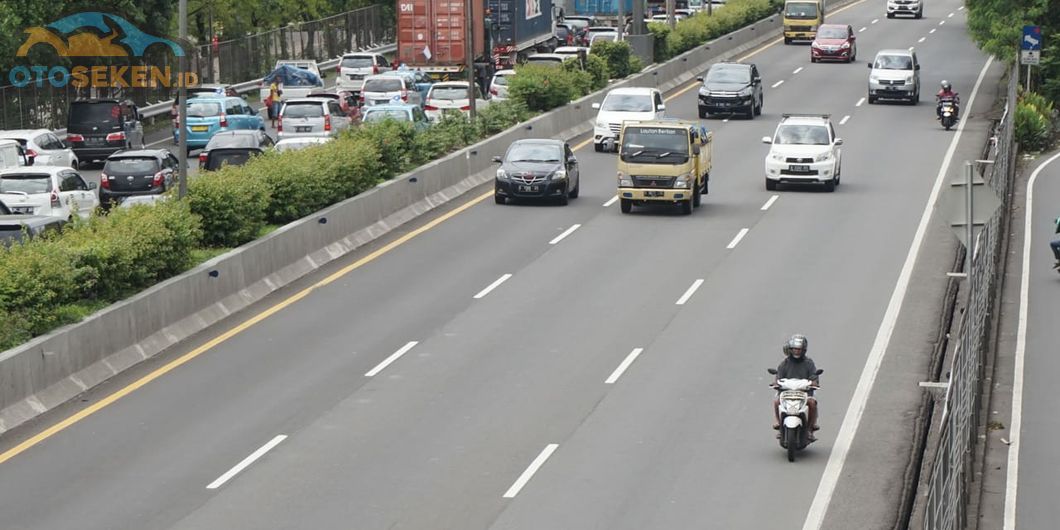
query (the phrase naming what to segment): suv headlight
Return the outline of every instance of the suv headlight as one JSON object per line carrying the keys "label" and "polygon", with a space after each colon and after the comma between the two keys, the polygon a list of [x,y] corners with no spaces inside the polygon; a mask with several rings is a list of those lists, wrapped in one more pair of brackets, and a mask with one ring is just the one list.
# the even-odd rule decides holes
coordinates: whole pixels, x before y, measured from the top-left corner
{"label": "suv headlight", "polygon": [[783,154],[779,153],[770,153],[770,158],[775,161],[778,161],[783,162],[786,158]]}
{"label": "suv headlight", "polygon": [[550,180],[563,180],[567,178],[566,170],[561,169],[552,173]]}
{"label": "suv headlight", "polygon": [[498,169],[496,173],[496,178],[499,180],[507,180],[508,178],[506,171],[502,169]]}
{"label": "suv headlight", "polygon": [[827,151],[818,155],[814,158],[815,162],[822,162],[831,159],[832,155],[831,151]]}
{"label": "suv headlight", "polygon": [[621,187],[633,187],[633,182],[631,178],[626,176],[621,172],[617,172],[618,186]]}
{"label": "suv headlight", "polygon": [[878,83],[879,81],[879,80],[878,76],[874,75],[870,75],[869,81],[873,83]]}
{"label": "suv headlight", "polygon": [[751,96],[753,92],[751,87],[748,86],[738,92],[738,95],[742,97],[746,97]]}
{"label": "suv headlight", "polygon": [[704,87],[699,88],[699,95],[706,97],[710,95],[710,91]]}

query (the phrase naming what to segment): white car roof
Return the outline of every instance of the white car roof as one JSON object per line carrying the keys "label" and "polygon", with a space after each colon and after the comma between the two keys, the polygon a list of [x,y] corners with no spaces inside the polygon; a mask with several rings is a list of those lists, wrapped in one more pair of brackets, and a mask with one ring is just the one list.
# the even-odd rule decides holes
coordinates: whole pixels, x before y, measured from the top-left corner
{"label": "white car roof", "polygon": [[328,137],[297,137],[293,138],[285,138],[278,141],[275,145],[282,145],[311,143],[322,144],[330,141],[334,138]]}
{"label": "white car roof", "polygon": [[495,73],[494,77],[501,76],[515,75],[516,71],[512,69],[506,69],[504,70],[500,70],[496,72]]}
{"label": "white car roof", "polygon": [[780,124],[789,125],[804,125],[827,126],[830,122],[830,118],[823,117],[801,116],[794,116],[792,117],[782,118]]}
{"label": "white car roof", "polygon": [[32,166],[23,166],[8,168],[0,170],[0,177],[9,174],[48,174],[53,176],[63,171],[72,170],[72,168],[63,166],[48,166],[34,165]]}
{"label": "white car roof", "polygon": [[590,48],[578,46],[562,46],[555,49],[553,55],[560,54],[577,54],[581,50],[585,50],[587,53]]}
{"label": "white car roof", "polygon": [[527,60],[541,59],[545,59],[558,60],[562,61],[567,58],[561,54],[551,53],[540,53],[538,54],[533,54],[528,56]]}
{"label": "white car roof", "polygon": [[448,81],[446,82],[441,82],[433,84],[430,88],[467,88],[469,82],[463,81]]}
{"label": "white car roof", "polygon": [[883,55],[884,56],[890,55],[905,56],[910,56],[910,57],[914,54],[914,50],[900,49],[885,49],[877,51],[876,57]]}
{"label": "white car roof", "polygon": [[28,139],[29,137],[44,133],[52,133],[52,131],[45,129],[20,129],[16,130],[4,130],[0,131],[0,137],[5,138],[11,138]]}
{"label": "white car roof", "polygon": [[610,90],[607,95],[615,94],[618,95],[640,95],[651,96],[658,92],[656,89],[647,87],[625,87],[623,88],[618,88]]}

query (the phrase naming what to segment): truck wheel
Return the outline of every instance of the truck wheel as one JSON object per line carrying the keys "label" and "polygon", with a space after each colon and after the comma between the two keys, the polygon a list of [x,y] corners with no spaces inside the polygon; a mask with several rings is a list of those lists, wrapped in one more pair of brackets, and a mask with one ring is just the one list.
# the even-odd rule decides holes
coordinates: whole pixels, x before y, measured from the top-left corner
{"label": "truck wheel", "polygon": [[701,206],[701,191],[700,187],[694,187],[693,193],[692,206],[697,207]]}
{"label": "truck wheel", "polygon": [[631,212],[632,206],[632,200],[622,198],[624,199],[620,199],[620,209],[623,214],[627,214]]}
{"label": "truck wheel", "polygon": [[688,215],[692,214],[693,210],[693,199],[692,199],[681,202],[681,211],[683,215]]}
{"label": "truck wheel", "polygon": [[787,45],[791,44],[792,40],[791,38],[785,37],[784,40],[784,44]]}
{"label": "truck wheel", "polygon": [[777,187],[777,183],[774,181],[770,179],[766,178],[766,182],[765,185],[767,190],[770,191],[775,191]]}
{"label": "truck wheel", "polygon": [[594,143],[594,148],[595,152],[603,152],[603,148],[602,144],[596,143]]}
{"label": "truck wheel", "polygon": [[836,179],[834,178],[825,183],[825,191],[828,192],[833,192],[835,191],[836,183]]}

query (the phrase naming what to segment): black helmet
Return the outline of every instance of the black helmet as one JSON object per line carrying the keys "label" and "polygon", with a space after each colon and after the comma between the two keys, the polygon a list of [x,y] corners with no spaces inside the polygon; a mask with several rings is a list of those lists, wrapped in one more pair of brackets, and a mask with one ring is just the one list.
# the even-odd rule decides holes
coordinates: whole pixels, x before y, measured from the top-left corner
{"label": "black helmet", "polygon": [[947,90],[947,91],[951,89],[951,85],[950,84],[947,80],[943,80],[942,82],[941,80],[941,87],[943,90]]}
{"label": "black helmet", "polygon": [[794,334],[786,343],[783,348],[785,355],[793,355],[796,359],[800,359],[804,357],[808,348],[808,341],[807,337],[801,334]]}

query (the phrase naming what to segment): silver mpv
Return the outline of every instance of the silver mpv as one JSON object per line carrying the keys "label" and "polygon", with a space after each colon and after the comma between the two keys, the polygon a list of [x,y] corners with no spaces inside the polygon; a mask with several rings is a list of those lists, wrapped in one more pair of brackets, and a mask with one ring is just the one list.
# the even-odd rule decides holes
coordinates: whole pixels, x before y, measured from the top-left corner
{"label": "silver mpv", "polygon": [[286,101],[280,111],[277,135],[279,139],[305,137],[334,137],[341,131],[350,127],[350,119],[342,110],[338,102],[327,98],[299,98]]}

